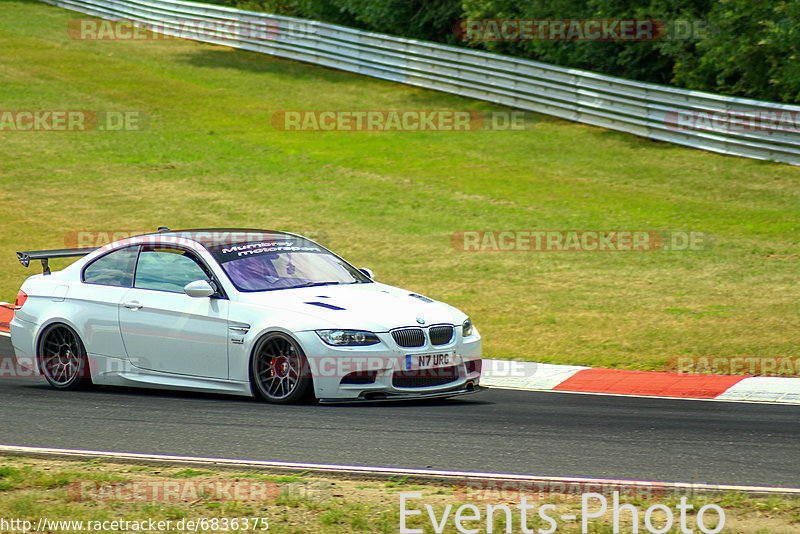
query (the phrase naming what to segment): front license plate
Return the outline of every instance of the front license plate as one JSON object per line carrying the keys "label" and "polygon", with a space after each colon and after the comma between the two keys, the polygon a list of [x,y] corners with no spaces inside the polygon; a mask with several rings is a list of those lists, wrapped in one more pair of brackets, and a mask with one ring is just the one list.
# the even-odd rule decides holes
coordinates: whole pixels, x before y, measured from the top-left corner
{"label": "front license plate", "polygon": [[420,369],[425,369],[451,366],[455,364],[455,353],[451,352],[436,352],[438,353],[416,354],[409,354],[405,356],[405,370]]}

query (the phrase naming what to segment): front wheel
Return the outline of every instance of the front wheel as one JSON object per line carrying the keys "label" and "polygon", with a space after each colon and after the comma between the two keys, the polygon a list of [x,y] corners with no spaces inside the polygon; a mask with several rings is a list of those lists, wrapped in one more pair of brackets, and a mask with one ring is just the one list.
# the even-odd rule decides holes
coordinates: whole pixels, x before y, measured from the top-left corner
{"label": "front wheel", "polygon": [[260,339],[256,345],[251,362],[251,382],[254,390],[265,400],[272,403],[286,404],[298,402],[307,398],[311,389],[312,381],[309,370],[307,360],[298,343],[288,336],[280,333],[271,333]]}
{"label": "front wheel", "polygon": [[65,324],[55,324],[47,327],[40,338],[38,355],[40,370],[50,385],[57,389],[64,390],[72,390],[90,385],[88,360],[84,346],[76,332]]}

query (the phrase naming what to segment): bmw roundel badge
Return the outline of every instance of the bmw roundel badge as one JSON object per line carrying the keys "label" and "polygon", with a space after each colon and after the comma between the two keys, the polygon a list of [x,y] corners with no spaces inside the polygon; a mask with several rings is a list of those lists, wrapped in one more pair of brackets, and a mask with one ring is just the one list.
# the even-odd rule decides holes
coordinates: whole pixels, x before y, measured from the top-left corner
{"label": "bmw roundel badge", "polygon": [[425,324],[425,320],[422,318],[417,318],[416,320],[418,324],[423,325]]}

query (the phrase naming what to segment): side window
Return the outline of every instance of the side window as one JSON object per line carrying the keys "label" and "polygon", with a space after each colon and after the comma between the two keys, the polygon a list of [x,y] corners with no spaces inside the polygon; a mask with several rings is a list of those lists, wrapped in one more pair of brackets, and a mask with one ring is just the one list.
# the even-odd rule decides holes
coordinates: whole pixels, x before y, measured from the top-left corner
{"label": "side window", "polygon": [[147,247],[140,253],[137,266],[134,287],[138,288],[182,293],[186,284],[199,280],[210,280],[205,270],[189,252],[180,249]]}
{"label": "side window", "polygon": [[118,250],[105,255],[95,260],[86,267],[83,272],[83,280],[85,283],[125,287],[131,287],[132,285],[134,268],[139,247],[135,246]]}

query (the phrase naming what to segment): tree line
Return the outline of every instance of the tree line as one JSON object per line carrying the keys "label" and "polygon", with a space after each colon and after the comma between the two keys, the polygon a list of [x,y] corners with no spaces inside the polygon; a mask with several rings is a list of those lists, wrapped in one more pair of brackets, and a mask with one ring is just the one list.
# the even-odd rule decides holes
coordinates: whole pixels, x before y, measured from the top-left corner
{"label": "tree line", "polygon": [[[488,51],[641,81],[743,97],[790,103],[800,103],[800,1],[766,0],[381,0],[205,0],[218,4],[328,22],[366,30]],[[601,21],[653,21],[658,31],[650,39],[644,34],[632,39],[614,39],[614,30],[600,39],[587,38],[582,33],[587,27],[595,37]],[[499,29],[506,37],[498,33],[498,21],[528,21],[528,30],[533,20],[533,33],[513,34],[518,22]],[[552,21],[573,21],[573,28],[559,26]],[[468,29],[463,21],[474,21]]]}

